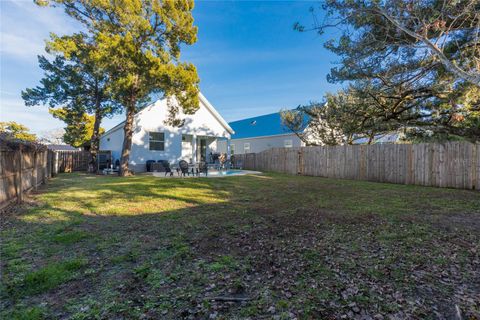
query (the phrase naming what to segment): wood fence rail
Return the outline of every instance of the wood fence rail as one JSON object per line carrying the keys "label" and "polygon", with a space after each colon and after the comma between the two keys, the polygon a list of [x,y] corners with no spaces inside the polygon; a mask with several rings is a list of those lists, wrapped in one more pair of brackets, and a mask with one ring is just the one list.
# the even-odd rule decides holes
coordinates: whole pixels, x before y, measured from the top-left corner
{"label": "wood fence rail", "polygon": [[24,193],[36,188],[40,185],[46,183],[48,179],[60,172],[86,171],[88,167],[88,152],[84,151],[57,151],[45,150],[39,151],[27,150],[8,150],[0,148],[0,210],[15,201],[22,202]]}
{"label": "wood fence rail", "polygon": [[392,183],[480,190],[480,145],[467,142],[448,142],[446,143],[358,145],[306,147],[296,148],[276,148],[257,153],[242,154],[234,155],[237,159],[242,161],[245,169],[334,178],[372,181]]}

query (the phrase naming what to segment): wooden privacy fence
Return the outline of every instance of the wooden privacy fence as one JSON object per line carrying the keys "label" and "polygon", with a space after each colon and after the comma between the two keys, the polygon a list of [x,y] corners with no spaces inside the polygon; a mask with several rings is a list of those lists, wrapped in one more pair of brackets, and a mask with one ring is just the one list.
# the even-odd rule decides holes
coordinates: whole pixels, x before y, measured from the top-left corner
{"label": "wooden privacy fence", "polygon": [[55,158],[56,156],[55,162],[58,169],[56,170],[59,172],[85,171],[88,170],[89,152],[87,151],[71,150],[73,151],[55,151]]}
{"label": "wooden privacy fence", "polygon": [[88,167],[88,152],[84,151],[53,151],[45,149],[41,150],[13,150],[0,147],[0,209],[6,206],[13,201],[21,202],[25,192],[35,189],[57,173],[61,172],[86,171]]}
{"label": "wooden privacy fence", "polygon": [[22,201],[23,193],[32,189],[36,189],[40,184],[45,183],[52,174],[52,168],[48,165],[52,156],[48,150],[36,151],[21,151],[23,150],[8,151],[0,150],[0,209],[14,200]]}
{"label": "wooden privacy fence", "polygon": [[447,143],[417,144],[386,144],[364,145],[328,146],[292,148],[277,148],[255,153],[234,156],[238,159],[242,160],[244,169],[266,171],[344,179],[363,180],[380,182],[466,189],[480,189],[480,145],[467,142],[449,142]]}

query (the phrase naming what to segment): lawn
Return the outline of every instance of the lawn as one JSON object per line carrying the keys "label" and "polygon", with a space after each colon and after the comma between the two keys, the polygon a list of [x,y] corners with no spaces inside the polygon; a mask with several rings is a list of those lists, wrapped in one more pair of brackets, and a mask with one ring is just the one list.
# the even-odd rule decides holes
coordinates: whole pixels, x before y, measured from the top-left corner
{"label": "lawn", "polygon": [[71,319],[246,319],[270,318],[283,319],[352,318],[454,318],[459,311],[463,318],[480,318],[480,192],[270,174],[229,178],[165,179],[143,176],[126,178],[94,176],[83,174],[62,174],[33,196],[32,202],[2,217],[1,232],[1,258],[2,272],[0,316],[4,319],[66,318]]}

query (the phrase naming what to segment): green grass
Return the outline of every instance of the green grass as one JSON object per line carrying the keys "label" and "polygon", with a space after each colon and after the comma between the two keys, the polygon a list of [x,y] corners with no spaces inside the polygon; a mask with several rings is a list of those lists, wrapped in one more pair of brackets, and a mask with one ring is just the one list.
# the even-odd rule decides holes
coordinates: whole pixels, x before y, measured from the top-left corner
{"label": "green grass", "polygon": [[64,244],[72,244],[77,242],[88,237],[88,233],[81,231],[69,231],[65,232],[60,232],[60,233],[53,236],[53,241],[57,243]]}
{"label": "green grass", "polygon": [[45,318],[43,309],[39,307],[35,307],[31,308],[26,307],[21,309],[15,310],[12,314],[12,319],[15,320],[41,320]]}
{"label": "green grass", "polygon": [[35,294],[48,291],[76,277],[77,271],[86,265],[87,261],[83,259],[76,258],[76,259],[69,260],[50,264],[30,273],[26,274],[23,285],[23,287],[20,293],[27,295]]}
{"label": "green grass", "polygon": [[211,271],[218,272],[224,270],[234,269],[234,268],[238,266],[238,264],[233,257],[226,255],[219,257],[215,259],[215,261],[209,264],[207,269]]}
{"label": "green grass", "polygon": [[[1,226],[1,267],[2,271],[0,317],[7,319],[40,319],[45,318],[88,319],[96,318],[163,319],[207,318],[216,313],[219,318],[270,318],[289,319],[294,316],[300,319],[354,317],[360,311],[372,316],[379,315],[406,318],[432,318],[432,309],[448,319],[454,317],[457,304],[465,318],[480,317],[479,295],[480,245],[480,196],[479,192],[273,174],[212,179],[162,179],[146,176],[124,178],[78,174],[63,174],[53,180],[34,197],[36,205],[23,207],[14,214],[6,216]],[[240,303],[217,302],[213,297],[237,297],[250,299]]]}

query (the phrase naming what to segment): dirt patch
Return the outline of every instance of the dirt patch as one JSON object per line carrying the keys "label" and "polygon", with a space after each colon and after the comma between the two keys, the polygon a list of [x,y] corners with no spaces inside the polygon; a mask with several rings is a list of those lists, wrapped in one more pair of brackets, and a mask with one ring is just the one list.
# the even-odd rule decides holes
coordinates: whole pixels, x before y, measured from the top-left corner
{"label": "dirt patch", "polygon": [[453,231],[456,229],[467,229],[473,231],[480,232],[480,213],[457,213],[459,214],[437,215],[428,215],[417,217],[425,221],[429,221],[433,225],[437,227],[447,229],[445,230]]}

